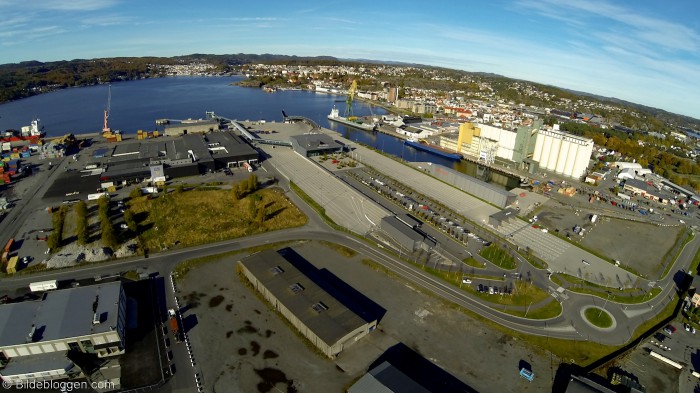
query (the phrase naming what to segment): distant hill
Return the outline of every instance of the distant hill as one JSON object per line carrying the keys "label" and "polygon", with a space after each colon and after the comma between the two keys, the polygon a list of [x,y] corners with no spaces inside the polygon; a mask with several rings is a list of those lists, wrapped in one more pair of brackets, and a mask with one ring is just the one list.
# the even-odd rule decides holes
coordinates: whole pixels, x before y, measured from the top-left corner
{"label": "distant hill", "polygon": [[[507,101],[519,102],[529,105],[539,105],[543,103],[512,89],[513,82],[530,85],[558,97],[574,99],[578,96],[612,105],[628,108],[652,117],[654,121],[646,125],[646,129],[657,129],[663,124],[690,129],[700,130],[700,120],[659,109],[613,98],[510,78],[487,72],[471,72],[424,65],[423,64],[365,59],[341,59],[330,56],[317,56],[311,57],[274,54],[207,54],[196,53],[173,57],[146,57],[89,59],[79,59],[50,62],[28,61],[0,65],[0,102],[18,99],[49,91],[72,86],[79,86],[148,77],[161,76],[149,66],[153,64],[177,64],[199,62],[214,64],[221,73],[231,72],[237,66],[253,63],[321,65],[362,64],[380,64],[446,71],[455,75],[469,75],[476,79],[491,83],[495,94]],[[411,81],[425,87],[429,81],[418,81],[413,76]]]}

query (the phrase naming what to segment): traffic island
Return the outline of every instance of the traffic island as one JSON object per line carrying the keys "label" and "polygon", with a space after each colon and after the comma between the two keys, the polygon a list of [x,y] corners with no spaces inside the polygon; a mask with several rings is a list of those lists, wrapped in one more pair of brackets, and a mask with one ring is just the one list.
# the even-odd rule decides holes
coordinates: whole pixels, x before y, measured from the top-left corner
{"label": "traffic island", "polygon": [[586,308],[582,310],[582,315],[585,321],[590,325],[594,327],[599,329],[610,330],[616,328],[616,322],[613,316],[602,308],[592,306]]}

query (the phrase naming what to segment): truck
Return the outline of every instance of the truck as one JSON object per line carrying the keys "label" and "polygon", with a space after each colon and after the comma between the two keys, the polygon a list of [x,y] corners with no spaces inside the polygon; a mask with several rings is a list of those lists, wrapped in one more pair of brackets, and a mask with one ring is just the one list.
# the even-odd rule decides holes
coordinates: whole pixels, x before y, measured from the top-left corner
{"label": "truck", "polygon": [[50,280],[48,281],[34,282],[29,284],[30,291],[33,292],[40,292],[57,289],[58,285],[56,280]]}
{"label": "truck", "polygon": [[253,168],[252,165],[247,162],[244,162],[244,168],[249,172],[253,172]]}
{"label": "truck", "polygon": [[168,311],[169,317],[169,321],[172,333],[175,338],[176,342],[180,342],[179,328],[179,324],[177,319],[177,315],[174,309],[169,309]]}

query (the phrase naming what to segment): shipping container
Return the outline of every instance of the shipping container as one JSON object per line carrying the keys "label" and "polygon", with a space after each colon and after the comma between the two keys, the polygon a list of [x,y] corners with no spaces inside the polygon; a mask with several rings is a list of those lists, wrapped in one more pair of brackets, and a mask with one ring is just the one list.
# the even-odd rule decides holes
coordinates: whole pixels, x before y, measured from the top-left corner
{"label": "shipping container", "polygon": [[100,193],[88,194],[88,200],[96,200],[103,196],[109,198],[109,194],[105,192]]}
{"label": "shipping container", "polygon": [[56,289],[58,288],[57,281],[55,280],[50,280],[48,281],[34,282],[29,284],[30,291],[33,292],[37,292],[51,290]]}
{"label": "shipping container", "polygon": [[12,249],[13,244],[14,246],[14,238],[10,238],[6,244],[4,248],[4,252],[8,252],[9,253]]}
{"label": "shipping container", "polygon": [[19,256],[14,256],[10,258],[7,266],[6,271],[8,274],[12,274],[16,273],[17,264],[19,260]]}

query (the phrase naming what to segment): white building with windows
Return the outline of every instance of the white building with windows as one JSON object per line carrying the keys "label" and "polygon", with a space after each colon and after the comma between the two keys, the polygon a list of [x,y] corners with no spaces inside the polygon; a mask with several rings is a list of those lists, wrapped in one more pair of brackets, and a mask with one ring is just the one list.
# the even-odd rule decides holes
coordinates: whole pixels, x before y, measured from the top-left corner
{"label": "white building with windows", "polygon": [[[0,305],[0,376],[3,381],[13,383],[83,377],[83,372],[71,359],[70,353],[94,354],[98,358],[110,358],[124,353],[125,325],[125,298],[121,283],[117,282],[46,292],[39,300]],[[113,382],[119,387],[118,376]]]}

